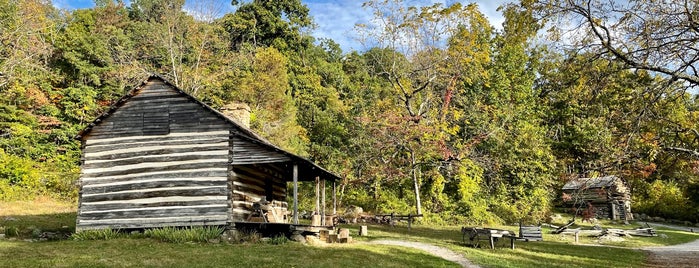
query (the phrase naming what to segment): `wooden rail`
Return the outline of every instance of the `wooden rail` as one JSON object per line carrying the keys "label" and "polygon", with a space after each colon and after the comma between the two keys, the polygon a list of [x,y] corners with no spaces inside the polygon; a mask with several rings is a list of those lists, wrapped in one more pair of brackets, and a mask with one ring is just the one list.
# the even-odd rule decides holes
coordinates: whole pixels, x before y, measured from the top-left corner
{"label": "wooden rail", "polygon": [[392,214],[376,214],[375,217],[379,218],[379,222],[382,223],[387,223],[392,225],[393,226],[395,221],[398,220],[407,220],[409,231],[411,228],[412,223],[415,217],[423,217],[423,215],[422,214],[418,214],[414,215],[413,214],[403,215],[397,215],[394,213],[390,213]]}

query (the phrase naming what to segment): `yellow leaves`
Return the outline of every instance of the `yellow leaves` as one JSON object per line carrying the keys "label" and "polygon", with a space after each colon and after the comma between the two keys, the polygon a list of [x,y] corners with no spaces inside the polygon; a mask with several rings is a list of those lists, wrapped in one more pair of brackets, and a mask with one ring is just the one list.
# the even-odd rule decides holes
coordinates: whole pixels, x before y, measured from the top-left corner
{"label": "yellow leaves", "polygon": [[29,136],[34,134],[34,133],[33,129],[29,126],[22,124],[17,123],[14,123],[10,124],[10,132],[11,132],[13,136]]}

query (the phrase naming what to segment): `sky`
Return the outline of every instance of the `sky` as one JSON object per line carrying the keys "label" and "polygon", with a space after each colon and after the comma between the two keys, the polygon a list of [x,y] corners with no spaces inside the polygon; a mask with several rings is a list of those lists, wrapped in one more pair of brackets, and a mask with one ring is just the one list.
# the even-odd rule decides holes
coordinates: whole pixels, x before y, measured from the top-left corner
{"label": "sky", "polygon": [[[370,12],[362,8],[363,0],[302,0],[303,3],[308,6],[317,28],[312,31],[311,35],[317,39],[322,38],[328,38],[333,40],[339,44],[344,52],[355,50],[361,51],[365,48],[356,40],[356,35],[353,30],[355,24],[367,22],[373,16]],[[482,13],[487,16],[493,26],[497,28],[502,28],[501,24],[504,20],[501,13],[497,11],[498,6],[510,1],[504,0],[472,0],[470,1],[461,1],[463,4],[474,3],[478,4]],[[87,8],[94,7],[93,0],[52,0],[53,5],[59,8],[73,10],[71,9]],[[437,3],[441,3],[449,5],[460,1],[448,0],[405,0],[408,5],[415,6],[425,6]],[[224,13],[234,11],[234,7],[230,5],[230,0],[221,0],[220,6]],[[185,9],[194,9],[197,1],[187,0],[185,5]]]}

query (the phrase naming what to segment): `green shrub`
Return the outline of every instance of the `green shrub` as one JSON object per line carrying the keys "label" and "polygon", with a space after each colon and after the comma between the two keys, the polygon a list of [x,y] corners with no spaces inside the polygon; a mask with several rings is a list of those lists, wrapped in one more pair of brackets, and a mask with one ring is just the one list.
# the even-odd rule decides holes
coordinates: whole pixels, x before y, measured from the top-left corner
{"label": "green shrub", "polygon": [[638,198],[638,200],[634,205],[633,211],[645,213],[650,215],[683,220],[692,218],[692,210],[688,209],[690,202],[680,187],[676,182],[656,180],[647,186],[642,198]]}
{"label": "green shrub", "polygon": [[289,242],[289,240],[286,236],[282,235],[278,235],[274,237],[273,237],[267,241],[269,243],[267,244],[278,245],[284,244],[288,242]]}
{"label": "green shrub", "polygon": [[194,242],[207,242],[219,238],[225,229],[221,227],[211,227],[207,226],[203,227],[196,227],[181,228],[173,227],[169,227],[150,229],[144,232],[145,237],[167,242],[177,243]]}
{"label": "green shrub", "polygon": [[18,200],[25,199],[28,197],[32,197],[41,189],[40,174],[35,165],[37,164],[33,161],[6,153],[0,149],[0,200]]}
{"label": "green shrub", "polygon": [[80,241],[91,240],[108,240],[127,237],[128,236],[119,230],[109,229],[99,229],[95,230],[86,230],[75,233],[71,236],[72,239]]}
{"label": "green shrub", "polygon": [[233,237],[232,241],[242,243],[257,243],[261,241],[262,236],[254,230],[239,230],[235,232],[234,231],[235,237]]}
{"label": "green shrub", "polygon": [[4,232],[7,237],[17,237],[20,235],[20,231],[18,227],[14,226],[7,226],[6,228],[5,226]]}

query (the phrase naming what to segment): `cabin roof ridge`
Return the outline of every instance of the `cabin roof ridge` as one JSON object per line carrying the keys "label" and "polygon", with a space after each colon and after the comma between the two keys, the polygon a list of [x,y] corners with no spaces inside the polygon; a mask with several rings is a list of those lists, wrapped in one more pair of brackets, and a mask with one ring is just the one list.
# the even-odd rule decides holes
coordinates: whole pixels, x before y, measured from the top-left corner
{"label": "cabin roof ridge", "polygon": [[93,128],[101,123],[119,109],[133,97],[139,93],[151,80],[156,79],[161,81],[179,94],[209,111],[235,127],[231,130],[231,134],[249,141],[260,145],[288,156],[296,163],[307,165],[308,168],[319,171],[329,177],[334,181],[340,179],[338,176],[314,163],[308,159],[285,150],[274,144],[257,133],[237,122],[233,119],[214,108],[208,105],[180,88],[161,75],[156,73],[148,73],[145,78],[137,85],[126,93],[120,98],[110,105],[108,109],[91,122],[77,134],[74,138],[78,140],[82,140],[91,132]]}

